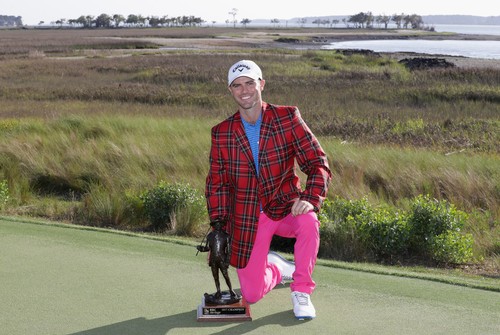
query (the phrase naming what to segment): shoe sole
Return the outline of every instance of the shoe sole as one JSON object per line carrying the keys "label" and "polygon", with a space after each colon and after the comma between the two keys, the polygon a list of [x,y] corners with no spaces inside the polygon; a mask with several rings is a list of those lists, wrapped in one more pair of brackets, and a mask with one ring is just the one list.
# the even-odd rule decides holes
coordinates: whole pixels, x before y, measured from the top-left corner
{"label": "shoe sole", "polygon": [[301,321],[310,320],[314,319],[316,317],[306,316],[296,316],[296,319]]}

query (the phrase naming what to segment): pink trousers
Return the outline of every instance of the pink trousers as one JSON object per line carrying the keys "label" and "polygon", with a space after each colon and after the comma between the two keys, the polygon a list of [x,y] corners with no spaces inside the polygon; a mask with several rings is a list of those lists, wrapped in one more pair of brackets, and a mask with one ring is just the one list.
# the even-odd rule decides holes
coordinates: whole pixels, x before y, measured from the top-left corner
{"label": "pink trousers", "polygon": [[279,221],[274,221],[269,218],[263,213],[260,214],[256,238],[247,267],[236,270],[240,283],[241,293],[247,302],[254,303],[261,299],[278,284],[282,281],[281,274],[276,266],[267,262],[267,257],[273,235],[290,238],[296,238],[294,249],[294,258],[296,267],[293,277],[293,281],[290,286],[291,290],[310,294],[314,291],[315,283],[312,278],[312,275],[316,261],[319,245],[319,222],[315,212],[311,212],[301,215],[295,217],[290,214]]}

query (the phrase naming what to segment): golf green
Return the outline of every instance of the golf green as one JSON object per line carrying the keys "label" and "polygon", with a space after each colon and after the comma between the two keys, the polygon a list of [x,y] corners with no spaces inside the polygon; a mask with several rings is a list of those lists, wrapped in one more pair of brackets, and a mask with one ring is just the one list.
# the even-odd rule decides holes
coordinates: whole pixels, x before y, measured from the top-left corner
{"label": "golf green", "polygon": [[[30,223],[19,220],[0,220],[0,334],[44,335],[71,334],[87,335],[166,334],[420,334],[500,334],[500,293],[425,280],[361,272],[318,265],[315,270],[316,290],[312,297],[317,310],[317,318],[311,321],[297,321],[292,314],[289,287],[279,286],[251,308],[253,321],[239,322],[197,322],[196,310],[204,292],[213,292],[215,288],[205,254],[196,255],[196,249],[192,246],[96,230],[74,229],[69,226]],[[235,271],[230,269],[233,287],[239,287]]]}

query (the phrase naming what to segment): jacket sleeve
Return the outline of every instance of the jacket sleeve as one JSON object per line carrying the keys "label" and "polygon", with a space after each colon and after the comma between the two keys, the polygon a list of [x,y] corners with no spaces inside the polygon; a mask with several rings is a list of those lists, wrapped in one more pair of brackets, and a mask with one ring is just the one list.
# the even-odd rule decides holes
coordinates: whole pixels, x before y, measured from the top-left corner
{"label": "jacket sleeve", "polygon": [[327,157],[319,142],[302,118],[298,109],[296,109],[293,118],[293,123],[294,145],[296,152],[296,159],[301,171],[307,175],[307,179],[305,189],[301,194],[300,198],[309,202],[313,205],[316,211],[320,209],[323,201],[327,194],[329,184],[331,180],[331,172],[329,166]]}
{"label": "jacket sleeve", "polygon": [[227,222],[229,201],[228,202],[229,192],[228,179],[223,157],[220,150],[221,146],[219,142],[220,140],[215,126],[212,130],[210,156],[209,155],[210,166],[206,181],[205,194],[207,202],[207,208],[210,221],[216,221],[218,220]]}

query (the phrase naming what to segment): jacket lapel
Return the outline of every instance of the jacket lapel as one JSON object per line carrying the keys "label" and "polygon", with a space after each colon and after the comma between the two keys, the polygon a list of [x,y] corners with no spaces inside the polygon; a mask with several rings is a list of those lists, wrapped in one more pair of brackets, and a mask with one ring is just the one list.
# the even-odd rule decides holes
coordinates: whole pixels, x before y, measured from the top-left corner
{"label": "jacket lapel", "polygon": [[[242,123],[241,118],[235,118],[235,129],[234,133],[236,142],[242,152],[246,158],[250,167],[255,175],[257,175],[256,167],[254,162],[250,144],[247,137]],[[238,164],[245,163],[243,162],[238,162]]]}

